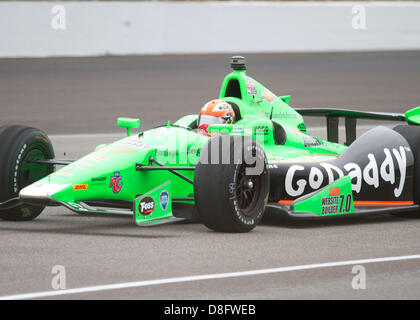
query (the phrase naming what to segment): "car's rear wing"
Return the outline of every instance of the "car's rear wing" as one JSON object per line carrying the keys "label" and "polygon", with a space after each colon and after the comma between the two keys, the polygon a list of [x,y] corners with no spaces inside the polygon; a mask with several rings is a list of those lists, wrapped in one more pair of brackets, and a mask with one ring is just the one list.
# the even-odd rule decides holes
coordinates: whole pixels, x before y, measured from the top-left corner
{"label": "car's rear wing", "polygon": [[377,112],[369,112],[354,110],[323,108],[295,108],[293,109],[303,116],[319,116],[326,117],[327,123],[327,140],[333,142],[338,142],[339,138],[339,118],[341,117],[345,118],[346,144],[349,145],[356,139],[356,133],[357,119],[399,121],[407,121],[409,124],[420,125],[420,107],[417,107],[408,111],[404,114]]}

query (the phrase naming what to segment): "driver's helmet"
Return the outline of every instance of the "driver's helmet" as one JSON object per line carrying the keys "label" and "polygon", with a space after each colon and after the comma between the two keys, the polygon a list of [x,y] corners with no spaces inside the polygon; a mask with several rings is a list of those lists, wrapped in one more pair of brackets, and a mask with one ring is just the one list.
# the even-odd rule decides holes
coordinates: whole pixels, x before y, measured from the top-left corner
{"label": "driver's helmet", "polygon": [[218,124],[233,124],[235,121],[235,114],[232,106],[228,103],[224,101],[216,99],[209,102],[204,105],[201,110],[199,115],[198,122],[198,131],[203,134],[209,136],[208,127],[209,125]]}

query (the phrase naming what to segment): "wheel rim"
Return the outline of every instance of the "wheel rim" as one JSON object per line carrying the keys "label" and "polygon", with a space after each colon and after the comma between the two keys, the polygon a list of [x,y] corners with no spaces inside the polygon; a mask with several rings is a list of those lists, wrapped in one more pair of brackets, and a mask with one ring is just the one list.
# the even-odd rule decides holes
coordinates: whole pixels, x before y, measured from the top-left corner
{"label": "wheel rim", "polygon": [[40,164],[35,163],[31,162],[28,162],[28,160],[33,159],[38,159],[43,160],[47,159],[46,155],[41,150],[37,148],[33,148],[28,151],[24,157],[21,167],[19,171],[19,177],[18,181],[19,189],[21,189],[41,179],[46,176],[51,172],[50,165]]}
{"label": "wheel rim", "polygon": [[242,164],[238,171],[237,177],[236,190],[236,198],[238,207],[242,211],[244,215],[248,216],[252,215],[260,197],[262,190],[262,185],[263,175],[246,175],[246,170],[247,166],[244,164]]}

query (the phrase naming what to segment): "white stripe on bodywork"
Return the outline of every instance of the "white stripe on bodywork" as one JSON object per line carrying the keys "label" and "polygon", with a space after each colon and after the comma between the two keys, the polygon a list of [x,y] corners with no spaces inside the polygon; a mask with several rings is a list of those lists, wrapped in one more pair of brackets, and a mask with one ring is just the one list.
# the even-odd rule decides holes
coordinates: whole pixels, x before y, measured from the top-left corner
{"label": "white stripe on bodywork", "polygon": [[27,198],[36,199],[44,199],[50,197],[56,193],[70,186],[70,184],[61,185],[57,184],[43,183],[35,183],[33,184],[28,186],[21,190],[19,194],[19,197],[23,199],[29,199]]}

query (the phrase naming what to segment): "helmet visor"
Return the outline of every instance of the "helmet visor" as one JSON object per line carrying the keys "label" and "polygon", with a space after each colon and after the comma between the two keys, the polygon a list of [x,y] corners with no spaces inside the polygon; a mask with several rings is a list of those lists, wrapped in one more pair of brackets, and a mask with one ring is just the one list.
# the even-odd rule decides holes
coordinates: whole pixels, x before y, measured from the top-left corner
{"label": "helmet visor", "polygon": [[206,124],[209,125],[218,124],[222,124],[226,122],[226,119],[224,119],[220,117],[209,115],[200,115],[198,121],[198,127],[199,127]]}

